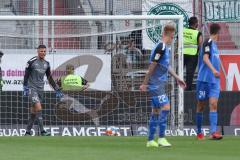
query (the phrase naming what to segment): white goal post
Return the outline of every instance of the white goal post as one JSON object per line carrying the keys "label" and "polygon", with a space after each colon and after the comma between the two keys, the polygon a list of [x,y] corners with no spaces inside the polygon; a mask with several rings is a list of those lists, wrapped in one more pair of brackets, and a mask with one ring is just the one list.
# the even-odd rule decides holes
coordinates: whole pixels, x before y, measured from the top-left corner
{"label": "white goal post", "polygon": [[[177,23],[177,51],[172,50],[172,54],[178,54],[177,59],[173,59],[176,56],[172,56],[172,64],[178,75],[183,79],[183,15],[119,15],[115,16],[105,15],[101,16],[90,15],[86,16],[0,16],[0,21],[3,22],[3,21],[34,22],[31,29],[31,23],[29,29],[33,33],[37,31],[32,37],[27,32],[23,34],[11,34],[1,32],[1,27],[0,30],[0,38],[4,40],[9,38],[12,44],[14,40],[19,46],[22,44],[21,39],[35,39],[29,44],[35,47],[42,42],[47,45],[50,53],[54,56],[52,58],[54,65],[58,65],[56,60],[60,51],[62,48],[62,52],[66,52],[65,46],[74,46],[69,51],[70,55],[76,54],[76,56],[79,56],[83,49],[74,49],[80,46],[89,46],[83,51],[84,55],[88,52],[98,52],[97,49],[92,47],[104,42],[106,40],[112,40],[102,48],[108,51],[103,53],[104,55],[108,54],[112,57],[116,55],[115,50],[124,50],[123,44],[118,40],[121,34],[127,32],[131,32],[137,30],[143,31],[149,28],[153,28],[157,26],[159,21],[173,21]],[[171,103],[171,111],[172,113],[169,124],[170,128],[176,130],[178,135],[183,135],[184,117],[184,93],[182,88],[178,87],[175,83],[171,82],[174,90],[170,92],[170,96],[178,100]],[[105,27],[110,29],[103,31],[99,31],[100,29],[96,27],[96,24],[89,23],[90,27],[96,28],[94,33],[91,31],[80,34],[78,32],[74,33],[66,33],[65,36],[60,33],[56,34],[57,30],[61,32],[70,25],[67,25],[60,29],[63,26],[57,26],[59,21],[64,22],[71,22],[90,21],[98,23],[104,21]],[[105,93],[106,91],[101,92],[101,88],[96,88],[89,91],[96,91],[96,93],[83,93],[86,96],[93,96],[97,93],[104,99],[109,95],[114,97],[119,101],[117,104],[123,105],[124,103],[130,106],[137,106],[137,110],[142,108],[136,104],[138,103],[142,103],[142,100],[138,101],[137,99],[134,105],[126,103],[121,97],[127,97],[122,93],[115,94],[114,85],[111,81],[110,88],[111,94]],[[112,30],[115,21],[132,21],[130,20],[139,21],[147,21],[151,20],[157,22],[152,26],[144,26],[133,28],[123,31],[120,25],[118,29]],[[1,100],[1,105],[5,105],[9,107],[8,102],[12,98],[8,98],[8,96],[12,96],[21,97],[16,100],[17,102],[24,99],[20,93],[13,92],[21,90],[9,90],[12,86],[7,87],[8,83],[4,81],[5,85],[1,94],[0,92]],[[109,123],[108,125],[108,121],[114,122],[116,118],[119,118],[118,111],[110,111],[113,116],[112,118],[106,117],[98,111],[95,113],[88,113],[88,116],[93,117],[97,114],[101,115],[99,117],[104,119],[106,127],[113,124]],[[131,72],[120,78],[115,78],[120,81],[126,76],[130,77],[130,83],[135,83],[135,78],[137,79],[145,73],[136,69],[132,69]],[[94,43],[90,45],[86,42],[83,41],[75,46],[71,42],[67,42],[67,39],[75,38],[78,39],[89,37],[89,43],[95,42]],[[64,125],[71,126],[75,125],[74,118],[69,120],[71,123],[65,123],[61,118],[61,122],[46,122],[48,126],[61,124]],[[131,94],[135,96],[136,95],[141,94],[133,85],[127,89],[132,92],[126,96],[131,100]],[[58,39],[64,39],[64,43],[61,42],[61,46],[60,49],[54,49]],[[7,53],[12,53],[12,48],[5,44],[3,51]],[[26,52],[23,47],[16,46],[12,47],[20,53]],[[101,123],[94,121],[99,121],[99,119],[91,118],[95,125],[101,125]],[[24,128],[26,121],[20,121],[21,125],[16,128]],[[50,112],[45,115],[51,120],[55,121],[55,118],[51,118]],[[2,124],[0,120],[0,127],[7,126],[11,122]],[[124,126],[124,120],[118,123],[119,126]],[[41,24],[44,31],[39,31]],[[110,101],[115,106],[114,98]],[[107,58],[102,60],[100,55],[98,58],[104,62]],[[94,41],[99,38],[103,38],[96,42]],[[6,62],[3,61],[3,70]],[[78,23],[80,29],[82,23]],[[76,118],[76,120],[85,121],[81,119]],[[63,55],[70,59],[67,54]],[[112,72],[114,67],[110,67]],[[51,101],[55,97],[50,97]],[[91,107],[93,102],[89,102]],[[129,124],[132,125],[131,118]],[[18,123],[17,121],[14,125],[15,127]],[[90,122],[85,125],[91,125]],[[103,37],[104,35],[108,35],[105,38]],[[72,58],[72,62],[74,62],[74,58]],[[20,105],[24,105],[23,101]],[[109,101],[106,105],[110,105]],[[15,112],[14,108],[11,112]],[[82,114],[79,116],[87,116]],[[69,115],[64,118],[69,118]],[[111,74],[109,78],[113,77]],[[105,102],[100,101],[101,104]],[[123,108],[119,111],[122,112]],[[145,37],[142,37],[141,41]],[[0,43],[3,47],[3,43]],[[78,71],[82,73],[82,70]],[[149,105],[144,107],[150,107]],[[21,111],[18,108],[17,111]],[[4,91],[9,91],[5,93]]]}

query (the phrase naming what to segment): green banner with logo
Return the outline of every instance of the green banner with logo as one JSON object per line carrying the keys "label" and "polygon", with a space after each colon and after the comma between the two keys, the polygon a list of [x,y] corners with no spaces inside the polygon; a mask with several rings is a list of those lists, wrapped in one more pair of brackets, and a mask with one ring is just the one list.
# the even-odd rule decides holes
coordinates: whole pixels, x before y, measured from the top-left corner
{"label": "green banner with logo", "polygon": [[[183,15],[184,19],[184,25],[187,26],[188,19],[193,15],[193,0],[144,0],[142,6],[143,15]],[[163,20],[154,21],[156,20],[149,20],[145,22],[143,22],[143,27],[144,25],[147,29],[142,31],[143,39],[143,48],[146,49],[152,49],[157,42],[161,40],[161,35],[162,25],[167,22]],[[149,26],[153,26],[154,27],[149,27]]]}
{"label": "green banner with logo", "polygon": [[204,9],[205,21],[215,21],[232,22],[240,22],[240,0],[203,0]]}

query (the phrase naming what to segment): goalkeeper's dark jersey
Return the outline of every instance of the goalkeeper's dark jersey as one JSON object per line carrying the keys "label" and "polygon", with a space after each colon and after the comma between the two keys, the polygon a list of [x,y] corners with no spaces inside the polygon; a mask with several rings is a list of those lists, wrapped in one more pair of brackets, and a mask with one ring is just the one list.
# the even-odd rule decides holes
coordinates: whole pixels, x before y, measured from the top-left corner
{"label": "goalkeeper's dark jersey", "polygon": [[24,84],[24,86],[28,86],[30,88],[40,90],[44,90],[44,77],[45,73],[48,79],[51,86],[56,90],[57,88],[55,87],[57,87],[55,83],[52,78],[51,73],[50,66],[49,62],[43,59],[39,59],[38,57],[34,57],[28,61],[25,69]]}

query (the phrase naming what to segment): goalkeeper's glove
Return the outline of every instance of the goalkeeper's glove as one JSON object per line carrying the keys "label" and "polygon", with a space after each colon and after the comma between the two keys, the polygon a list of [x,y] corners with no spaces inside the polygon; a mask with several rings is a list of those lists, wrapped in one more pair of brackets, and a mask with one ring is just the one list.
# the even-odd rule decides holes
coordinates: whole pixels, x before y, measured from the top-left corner
{"label": "goalkeeper's glove", "polygon": [[24,96],[28,96],[29,94],[29,87],[27,86],[23,86],[23,94]]}
{"label": "goalkeeper's glove", "polygon": [[60,89],[59,89],[55,91],[57,99],[58,98],[63,98],[64,96],[64,95],[61,91]]}

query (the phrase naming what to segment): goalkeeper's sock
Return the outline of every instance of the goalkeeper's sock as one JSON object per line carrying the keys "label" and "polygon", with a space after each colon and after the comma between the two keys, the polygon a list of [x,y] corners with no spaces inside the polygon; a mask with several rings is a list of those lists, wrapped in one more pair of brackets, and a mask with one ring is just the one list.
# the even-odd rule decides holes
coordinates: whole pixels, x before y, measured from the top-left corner
{"label": "goalkeeper's sock", "polygon": [[203,112],[197,112],[196,115],[196,120],[197,130],[197,134],[201,133],[202,131],[201,132],[203,118]]}
{"label": "goalkeeper's sock", "polygon": [[209,113],[210,127],[210,133],[213,133],[217,131],[217,127],[218,115],[216,111],[212,112]]}
{"label": "goalkeeper's sock", "polygon": [[169,110],[162,110],[160,115],[159,122],[159,137],[161,138],[165,136],[165,131],[167,123],[167,116],[169,112]]}
{"label": "goalkeeper's sock", "polygon": [[159,114],[157,114],[151,113],[151,115],[149,125],[149,132],[148,141],[150,141],[154,139],[154,137],[156,130],[157,125],[159,116]]}
{"label": "goalkeeper's sock", "polygon": [[30,118],[28,122],[27,129],[26,127],[26,132],[30,133],[33,125],[35,121],[36,117],[36,116],[37,115],[32,113]]}
{"label": "goalkeeper's sock", "polygon": [[40,131],[43,132],[44,131],[43,124],[42,112],[40,111],[38,111],[37,114],[37,120],[39,127]]}

